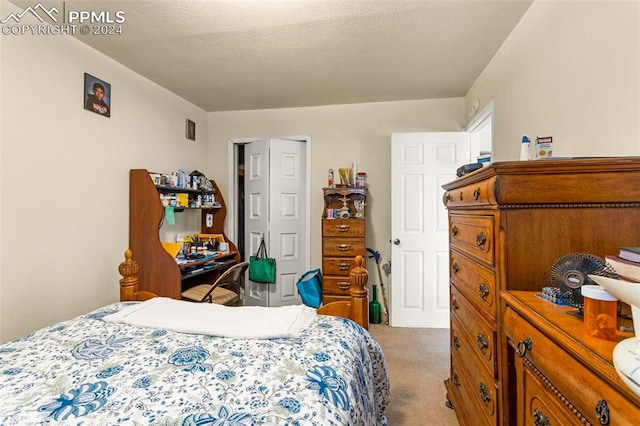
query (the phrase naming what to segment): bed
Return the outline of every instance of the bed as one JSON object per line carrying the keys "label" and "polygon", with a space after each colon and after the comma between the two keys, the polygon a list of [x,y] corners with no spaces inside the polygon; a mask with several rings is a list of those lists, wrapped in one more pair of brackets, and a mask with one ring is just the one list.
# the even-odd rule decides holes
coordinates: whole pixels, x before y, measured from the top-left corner
{"label": "bed", "polygon": [[[119,269],[123,277],[120,282],[121,301],[37,331],[23,338],[0,345],[0,425],[60,424],[73,425],[159,424],[169,425],[387,425],[385,413],[390,395],[386,364],[381,348],[364,327],[348,317],[363,321],[366,310],[366,272],[359,258],[351,276],[351,300],[323,306],[316,312],[305,311],[305,326],[287,335],[234,337],[234,329],[222,336],[179,331],[173,327],[136,325],[124,319],[164,304],[205,309],[206,305],[160,298],[137,289],[137,265],[128,250]],[[261,308],[258,313],[240,310],[251,308],[219,307],[262,323],[260,315],[271,315],[280,308]],[[293,309],[312,309],[302,306]]]}

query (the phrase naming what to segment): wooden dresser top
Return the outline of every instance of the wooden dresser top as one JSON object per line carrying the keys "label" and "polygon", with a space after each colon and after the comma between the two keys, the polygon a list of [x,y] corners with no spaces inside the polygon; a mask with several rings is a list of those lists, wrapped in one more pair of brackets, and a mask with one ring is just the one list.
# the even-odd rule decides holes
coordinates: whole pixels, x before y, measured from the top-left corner
{"label": "wooden dresser top", "polygon": [[590,158],[553,159],[544,160],[497,162],[443,185],[446,192],[474,185],[492,179],[492,190],[495,194],[495,199],[498,205],[507,205],[546,203],[552,204],[567,203],[575,203],[640,202],[640,157],[596,157]]}

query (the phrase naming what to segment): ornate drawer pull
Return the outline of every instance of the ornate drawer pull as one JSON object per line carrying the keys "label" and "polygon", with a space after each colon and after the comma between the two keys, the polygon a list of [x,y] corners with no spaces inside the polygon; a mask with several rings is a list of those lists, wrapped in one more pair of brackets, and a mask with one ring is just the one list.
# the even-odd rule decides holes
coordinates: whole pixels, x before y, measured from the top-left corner
{"label": "ornate drawer pull", "polygon": [[479,386],[479,392],[482,399],[486,406],[491,401],[491,397],[487,387],[484,383],[480,383]]}
{"label": "ornate drawer pull", "polygon": [[460,201],[463,201],[463,192],[460,192],[459,197]]}
{"label": "ornate drawer pull", "polygon": [[476,244],[479,246],[481,246],[485,244],[487,240],[487,238],[484,234],[483,232],[479,232],[476,236]]}
{"label": "ornate drawer pull", "polygon": [[527,351],[531,351],[532,349],[532,340],[529,336],[522,341],[517,342],[515,350],[516,355],[519,357],[523,357],[526,355]]}
{"label": "ornate drawer pull", "polygon": [[481,298],[486,301],[487,298],[490,292],[486,284],[484,283],[479,283],[478,286],[478,293]]}
{"label": "ornate drawer pull", "polygon": [[349,230],[350,229],[350,225],[347,225],[343,224],[341,225],[336,225],[336,228],[341,232],[345,232]]}
{"label": "ornate drawer pull", "polygon": [[482,333],[478,333],[477,336],[477,344],[479,349],[484,353],[489,345],[485,335]]}
{"label": "ornate drawer pull", "polygon": [[350,249],[351,245],[349,244],[339,244],[335,247],[340,251],[348,251]]}
{"label": "ornate drawer pull", "polygon": [[456,263],[455,262],[452,266],[452,270],[454,274],[457,274],[459,271],[459,265]]}
{"label": "ornate drawer pull", "polygon": [[480,197],[480,188],[476,188],[474,191],[473,196],[474,200],[476,200],[477,201]]}
{"label": "ornate drawer pull", "polygon": [[461,383],[457,374],[455,373],[454,372],[453,378],[453,382],[456,387],[460,387]]}
{"label": "ornate drawer pull", "polygon": [[548,417],[541,411],[537,408],[535,408],[533,414],[533,420],[535,425],[538,426],[550,426],[551,424]]}
{"label": "ornate drawer pull", "polygon": [[350,282],[337,282],[336,285],[339,289],[344,290],[348,290],[350,287]]}
{"label": "ornate drawer pull", "polygon": [[453,311],[457,311],[458,307],[459,309],[459,303],[458,305],[457,299],[453,299],[451,305],[452,305],[452,309]]}
{"label": "ornate drawer pull", "polygon": [[348,270],[350,267],[351,266],[350,263],[338,263],[336,265],[339,270]]}
{"label": "ornate drawer pull", "polygon": [[610,423],[610,419],[608,406],[606,400],[600,400],[597,404],[595,410],[601,425],[609,425]]}
{"label": "ornate drawer pull", "polygon": [[458,336],[454,336],[453,339],[453,345],[456,350],[459,350],[460,346],[460,344]]}
{"label": "ornate drawer pull", "polygon": [[458,233],[458,229],[457,226],[454,225],[451,230],[451,233],[453,237],[456,237]]}
{"label": "ornate drawer pull", "polygon": [[449,192],[447,192],[445,197],[446,201],[450,202],[451,200],[452,202],[453,198]]}

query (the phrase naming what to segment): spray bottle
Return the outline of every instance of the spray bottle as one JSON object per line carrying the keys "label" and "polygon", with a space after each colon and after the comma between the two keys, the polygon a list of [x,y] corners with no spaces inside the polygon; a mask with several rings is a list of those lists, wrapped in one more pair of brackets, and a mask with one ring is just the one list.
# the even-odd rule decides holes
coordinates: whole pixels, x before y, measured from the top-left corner
{"label": "spray bottle", "polygon": [[521,162],[522,161],[527,161],[532,160],[531,149],[531,144],[529,139],[527,135],[523,135],[522,138],[520,157]]}

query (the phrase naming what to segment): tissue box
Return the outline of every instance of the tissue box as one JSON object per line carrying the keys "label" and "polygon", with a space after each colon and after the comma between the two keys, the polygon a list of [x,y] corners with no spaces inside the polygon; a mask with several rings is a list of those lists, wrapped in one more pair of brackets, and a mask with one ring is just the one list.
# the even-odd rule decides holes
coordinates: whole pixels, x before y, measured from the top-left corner
{"label": "tissue box", "polygon": [[538,137],[536,140],[536,158],[548,158],[552,156],[552,137],[550,136],[548,137]]}

